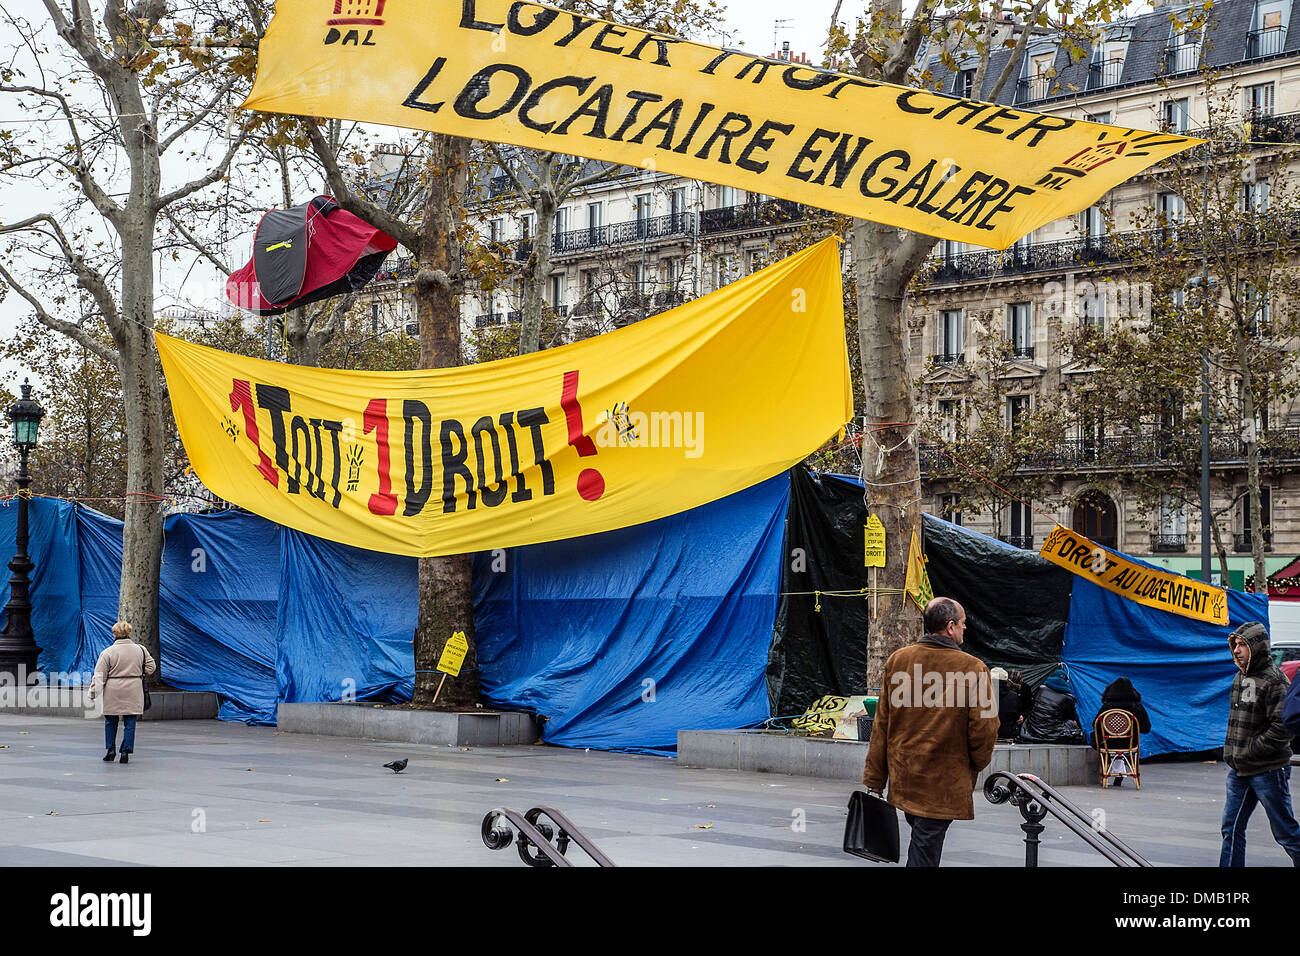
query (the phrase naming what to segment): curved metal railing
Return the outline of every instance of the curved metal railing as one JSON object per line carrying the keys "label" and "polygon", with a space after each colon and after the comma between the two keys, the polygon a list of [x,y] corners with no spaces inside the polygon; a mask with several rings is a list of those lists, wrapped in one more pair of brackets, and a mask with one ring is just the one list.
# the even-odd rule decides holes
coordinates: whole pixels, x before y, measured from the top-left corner
{"label": "curved metal railing", "polygon": [[1049,813],[1117,867],[1149,867],[1153,865],[1104,827],[1098,828],[1093,818],[1053,788],[1031,773],[1013,774],[1006,771],[997,771],[989,776],[984,783],[984,795],[993,804],[1011,803],[1019,809],[1024,821],[1020,826],[1026,834],[1026,867],[1037,867],[1039,835],[1045,830],[1042,821]]}

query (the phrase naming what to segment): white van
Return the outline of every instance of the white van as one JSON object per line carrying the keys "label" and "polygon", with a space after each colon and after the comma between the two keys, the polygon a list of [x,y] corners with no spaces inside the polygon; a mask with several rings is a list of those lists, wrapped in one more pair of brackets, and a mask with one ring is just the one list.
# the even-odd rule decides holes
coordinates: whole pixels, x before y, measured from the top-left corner
{"label": "white van", "polygon": [[1270,645],[1274,659],[1279,666],[1286,662],[1300,660],[1300,601],[1288,601],[1272,599],[1269,602],[1269,625]]}

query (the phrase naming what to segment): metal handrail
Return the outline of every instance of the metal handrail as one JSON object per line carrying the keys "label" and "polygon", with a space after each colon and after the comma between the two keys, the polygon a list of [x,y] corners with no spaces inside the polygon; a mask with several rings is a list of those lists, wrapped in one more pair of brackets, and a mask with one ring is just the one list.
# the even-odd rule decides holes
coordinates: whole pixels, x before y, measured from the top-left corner
{"label": "metal handrail", "polygon": [[1095,828],[1093,819],[1080,808],[1032,773],[1015,774],[998,770],[987,778],[983,788],[985,797],[994,805],[1010,802],[1018,808],[1024,820],[1021,827],[1026,833],[1026,867],[1038,867],[1038,836],[1045,829],[1041,822],[1049,813],[1117,867],[1149,867],[1153,865],[1108,830]]}
{"label": "metal handrail", "polygon": [[[550,807],[543,806],[532,808],[522,815],[510,808],[494,808],[486,814],[481,824],[481,836],[488,849],[501,850],[516,842],[520,858],[527,864],[534,867],[570,867],[574,865],[564,856],[570,844],[574,843],[602,868],[616,867],[613,861],[606,855],[562,813]],[[551,824],[541,822],[542,817],[549,819]],[[517,839],[512,826],[519,831]]]}

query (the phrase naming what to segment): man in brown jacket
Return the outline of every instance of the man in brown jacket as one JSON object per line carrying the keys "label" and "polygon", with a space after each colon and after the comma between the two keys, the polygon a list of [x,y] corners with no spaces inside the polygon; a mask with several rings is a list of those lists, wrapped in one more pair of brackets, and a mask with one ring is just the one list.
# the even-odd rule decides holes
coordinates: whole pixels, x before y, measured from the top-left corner
{"label": "man in brown jacket", "polygon": [[902,810],[911,829],[907,867],[938,866],[948,825],[955,819],[974,819],[973,792],[978,774],[989,764],[997,736],[998,722],[996,699],[987,665],[960,649],[967,619],[963,607],[951,598],[934,597],[924,611],[925,634],[918,643],[896,651],[886,662],[863,778],[867,789],[881,793],[888,782],[888,803]]}

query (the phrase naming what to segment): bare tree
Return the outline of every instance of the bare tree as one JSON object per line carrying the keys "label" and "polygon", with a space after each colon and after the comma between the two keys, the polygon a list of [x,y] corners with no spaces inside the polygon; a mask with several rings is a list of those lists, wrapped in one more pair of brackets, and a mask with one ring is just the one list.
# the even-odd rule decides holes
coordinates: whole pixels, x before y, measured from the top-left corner
{"label": "bare tree", "polygon": [[[120,376],[126,424],[127,482],[119,613],[158,657],[157,606],[161,551],[164,434],[163,409],[164,387],[153,342],[156,235],[165,210],[225,178],[245,136],[242,127],[228,134],[225,119],[249,73],[248,51],[231,48],[219,53],[182,46],[166,50],[155,44],[195,28],[170,18],[164,0],[141,0],[130,8],[111,0],[97,25],[88,0],[71,0],[70,7],[42,0],[61,47],[56,74],[44,30],[6,11],[2,19],[14,40],[11,59],[0,74],[0,93],[32,119],[29,135],[5,138],[0,164],[7,199],[38,182],[45,191],[32,214],[5,218],[0,232],[9,239],[0,277],[44,325],[69,337],[95,355],[116,364]],[[68,311],[79,300],[69,281],[90,296],[111,337],[111,345],[94,337],[80,311]],[[165,184],[161,164],[164,155],[177,156],[176,167],[190,166],[193,178],[175,185]],[[49,196],[70,186],[73,199],[60,204]],[[216,156],[210,164],[199,158],[199,152]]]}

